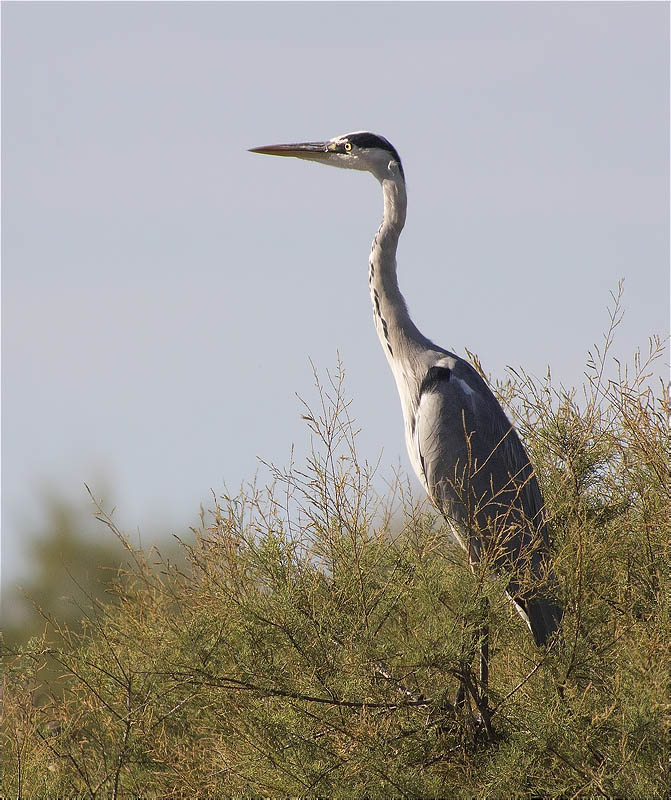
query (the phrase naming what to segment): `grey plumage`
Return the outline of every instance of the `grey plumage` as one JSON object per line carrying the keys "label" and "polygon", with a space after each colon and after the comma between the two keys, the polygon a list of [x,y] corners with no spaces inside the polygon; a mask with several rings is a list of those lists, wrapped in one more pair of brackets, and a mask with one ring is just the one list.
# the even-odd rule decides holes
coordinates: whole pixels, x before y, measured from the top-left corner
{"label": "grey plumage", "polygon": [[[452,369],[442,368],[440,378],[429,381],[420,396],[415,422],[415,439],[428,494],[450,522],[455,535],[473,563],[485,560],[494,571],[509,573],[508,593],[518,611],[529,626],[537,644],[542,646],[557,629],[561,618],[561,608],[538,592],[538,583],[553,584],[548,555],[548,537],[542,514],[542,500],[537,481],[520,440],[486,383],[468,363],[450,353],[445,357],[454,363]],[[446,451],[452,455],[448,460],[443,456]]]}
{"label": "grey plumage", "polygon": [[548,538],[539,486],[522,443],[487,384],[468,362],[441,348],[422,335],[411,320],[396,280],[396,247],[405,222],[407,200],[404,172],[397,152],[387,140],[369,132],[355,132],[326,141],[255,148],[252,152],[301,158],[339,167],[371,172],[383,186],[384,218],[374,239],[369,262],[369,282],[376,329],[396,382],[404,416],[406,445],[414,469],[434,504],[440,509],[473,566],[481,562],[508,577],[507,592],[530,629],[537,644],[543,646],[560,627],[563,609],[549,597],[556,585],[550,564]]}

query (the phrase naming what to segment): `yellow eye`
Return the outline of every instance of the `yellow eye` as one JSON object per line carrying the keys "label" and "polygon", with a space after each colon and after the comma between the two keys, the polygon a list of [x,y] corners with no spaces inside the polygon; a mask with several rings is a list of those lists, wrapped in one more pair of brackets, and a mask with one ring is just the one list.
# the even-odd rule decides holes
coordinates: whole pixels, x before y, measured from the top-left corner
{"label": "yellow eye", "polygon": [[344,147],[344,148],[346,152],[350,152],[352,148],[352,146],[350,142],[345,142]]}

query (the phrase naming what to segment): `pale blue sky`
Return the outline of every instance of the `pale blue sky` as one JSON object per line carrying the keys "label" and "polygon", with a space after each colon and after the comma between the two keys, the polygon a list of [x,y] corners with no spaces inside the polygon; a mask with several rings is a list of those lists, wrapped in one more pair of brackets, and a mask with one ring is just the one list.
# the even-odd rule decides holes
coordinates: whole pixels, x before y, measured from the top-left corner
{"label": "pale blue sky", "polygon": [[363,455],[374,461],[383,449],[381,478],[399,462],[407,470],[398,397],[373,328],[367,288],[367,255],[381,212],[380,189],[370,176],[247,154],[248,146],[328,137],[365,128],[386,136],[400,151],[408,180],[409,213],[399,253],[399,282],[420,330],[446,348],[477,351],[487,372],[502,378],[509,364],[541,376],[549,363],[557,382],[580,383],[587,348],[602,336],[609,294],[624,277],[626,314],[614,351],[625,360],[651,334],[668,332],[669,176],[668,145],[668,3],[594,3],[266,4],[170,3],[4,3],[2,7],[3,289],[3,570],[23,570],[21,532],[41,521],[40,490],[46,486],[83,505],[85,480],[118,507],[118,520],[129,532],[184,531],[210,493],[265,473],[257,458],[286,464],[292,442],[301,456],[308,438],[295,392],[313,398],[311,366],[333,367],[338,349],[345,364]]}

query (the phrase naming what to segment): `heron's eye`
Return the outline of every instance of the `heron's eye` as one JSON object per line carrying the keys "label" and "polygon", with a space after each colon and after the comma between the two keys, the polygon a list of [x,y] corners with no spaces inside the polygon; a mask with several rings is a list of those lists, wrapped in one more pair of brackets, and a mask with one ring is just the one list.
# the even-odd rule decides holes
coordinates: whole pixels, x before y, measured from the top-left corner
{"label": "heron's eye", "polygon": [[346,142],[345,141],[344,146],[345,151],[349,153],[352,149],[352,146],[350,142]]}

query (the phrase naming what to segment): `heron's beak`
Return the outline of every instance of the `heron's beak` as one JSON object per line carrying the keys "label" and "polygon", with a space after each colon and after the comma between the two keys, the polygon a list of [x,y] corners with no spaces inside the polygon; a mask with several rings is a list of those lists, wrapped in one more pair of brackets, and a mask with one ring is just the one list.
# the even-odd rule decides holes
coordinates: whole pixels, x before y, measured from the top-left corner
{"label": "heron's beak", "polygon": [[318,161],[325,161],[330,152],[329,148],[330,142],[307,142],[305,143],[281,144],[264,146],[250,149],[249,152],[256,153],[279,156],[286,156]]}

